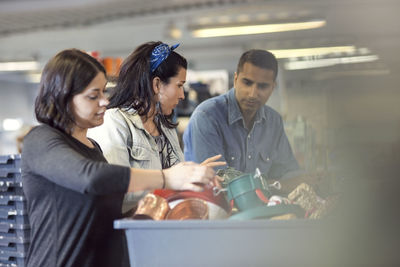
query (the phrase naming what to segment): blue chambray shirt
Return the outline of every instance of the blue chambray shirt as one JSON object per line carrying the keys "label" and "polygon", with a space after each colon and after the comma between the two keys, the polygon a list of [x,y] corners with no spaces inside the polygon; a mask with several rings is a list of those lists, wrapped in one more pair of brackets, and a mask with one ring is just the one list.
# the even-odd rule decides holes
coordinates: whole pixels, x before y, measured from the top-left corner
{"label": "blue chambray shirt", "polygon": [[268,106],[264,105],[256,114],[253,127],[250,131],[246,129],[242,115],[235,97],[235,89],[233,88],[224,94],[207,100],[203,102],[196,108],[191,117],[188,125],[183,135],[185,160],[199,163],[212,156],[219,154],[223,155],[222,160],[226,161],[227,165],[245,173],[253,173],[257,168],[270,179],[278,179],[290,172],[299,170],[299,166],[293,154],[287,137],[285,133],[282,118],[277,112]]}

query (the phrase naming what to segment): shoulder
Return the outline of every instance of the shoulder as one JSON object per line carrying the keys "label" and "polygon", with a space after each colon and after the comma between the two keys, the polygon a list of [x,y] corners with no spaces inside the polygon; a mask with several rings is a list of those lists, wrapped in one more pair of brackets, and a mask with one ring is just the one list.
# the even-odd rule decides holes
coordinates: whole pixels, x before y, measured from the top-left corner
{"label": "shoulder", "polygon": [[65,138],[66,134],[62,133],[61,131],[54,128],[45,124],[41,124],[32,128],[30,132],[24,137],[24,141],[34,140],[38,141],[51,138]]}
{"label": "shoulder", "polygon": [[124,120],[124,116],[122,115],[126,112],[118,108],[111,108],[113,109],[108,109],[105,114],[105,119],[114,120]]}
{"label": "shoulder", "polygon": [[105,114],[103,127],[109,127],[128,128],[132,126],[132,125],[137,126],[142,124],[141,121],[140,116],[133,111],[129,111],[117,108],[115,108],[107,110]]}
{"label": "shoulder", "polygon": [[226,113],[227,109],[227,94],[224,94],[219,96],[213,97],[204,101],[197,106],[192,115],[197,116],[207,114],[205,115],[214,116],[220,113]]}
{"label": "shoulder", "polygon": [[264,105],[263,107],[263,111],[264,115],[267,119],[269,121],[278,122],[282,122],[282,116],[274,109],[267,105]]}
{"label": "shoulder", "polygon": [[206,110],[210,108],[218,108],[219,106],[224,104],[227,103],[227,95],[225,94],[217,96],[208,99],[199,104],[198,109],[202,110]]}
{"label": "shoulder", "polygon": [[45,124],[43,124],[33,128],[24,138],[23,145],[23,152],[33,151],[35,153],[42,153],[38,151],[44,151],[49,148],[54,147],[66,143],[69,135],[66,134],[52,127]]}

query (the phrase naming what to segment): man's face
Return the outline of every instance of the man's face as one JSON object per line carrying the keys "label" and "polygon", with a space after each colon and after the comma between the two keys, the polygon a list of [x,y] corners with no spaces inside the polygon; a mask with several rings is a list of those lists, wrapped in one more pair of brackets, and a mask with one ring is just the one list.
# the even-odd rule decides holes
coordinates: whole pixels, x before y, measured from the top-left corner
{"label": "man's face", "polygon": [[248,116],[254,116],[259,108],[265,104],[269,98],[275,86],[274,71],[267,69],[260,68],[250,63],[245,62],[242,69],[239,73],[235,73],[234,78],[235,96],[240,108],[243,115],[247,117]]}

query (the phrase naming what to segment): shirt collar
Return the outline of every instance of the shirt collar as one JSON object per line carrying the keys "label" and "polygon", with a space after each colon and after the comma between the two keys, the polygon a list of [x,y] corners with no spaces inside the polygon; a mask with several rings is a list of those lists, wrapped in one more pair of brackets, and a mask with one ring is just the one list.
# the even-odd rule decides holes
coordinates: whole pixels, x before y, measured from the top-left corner
{"label": "shirt collar", "polygon": [[133,108],[128,108],[130,109],[123,109],[128,116],[129,119],[134,126],[139,129],[145,130],[143,123],[140,116],[137,113]]}
{"label": "shirt collar", "polygon": [[[243,117],[236,99],[235,96],[235,88],[232,88],[232,89],[228,91],[228,113],[229,123],[230,125],[234,123],[239,120],[243,120]],[[254,123],[259,122],[263,119],[266,120],[266,115],[264,111],[265,109],[263,105],[256,113]]]}

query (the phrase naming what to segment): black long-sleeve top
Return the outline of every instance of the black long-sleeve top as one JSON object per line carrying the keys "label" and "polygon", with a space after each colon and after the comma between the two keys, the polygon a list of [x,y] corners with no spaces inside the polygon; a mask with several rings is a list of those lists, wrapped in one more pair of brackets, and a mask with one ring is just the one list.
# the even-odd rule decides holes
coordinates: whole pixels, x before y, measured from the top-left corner
{"label": "black long-sleeve top", "polygon": [[49,126],[43,125],[34,128],[24,139],[24,146],[22,156],[22,168],[23,190],[27,200],[28,214],[31,227],[31,241],[25,265],[34,267],[77,266],[125,266],[128,261],[123,232],[113,229],[113,221],[122,217],[121,211],[122,201],[129,184],[130,171],[128,167],[107,164],[99,147],[90,148],[71,136]]}

